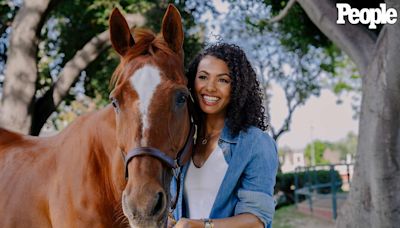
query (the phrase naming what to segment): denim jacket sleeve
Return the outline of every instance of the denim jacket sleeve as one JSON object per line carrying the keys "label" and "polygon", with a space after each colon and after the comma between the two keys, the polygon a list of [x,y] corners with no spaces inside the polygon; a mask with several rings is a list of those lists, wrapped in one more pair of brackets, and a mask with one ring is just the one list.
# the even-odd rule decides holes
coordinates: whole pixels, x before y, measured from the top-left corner
{"label": "denim jacket sleeve", "polygon": [[250,150],[245,152],[250,153],[250,158],[242,176],[237,194],[238,198],[238,202],[235,208],[235,215],[245,213],[250,213],[255,215],[264,223],[264,227],[271,227],[272,220],[275,209],[275,202],[273,196],[275,182],[278,165],[277,149],[274,140],[268,135],[258,130],[257,137],[253,137],[253,134],[248,134],[247,136],[251,142]]}

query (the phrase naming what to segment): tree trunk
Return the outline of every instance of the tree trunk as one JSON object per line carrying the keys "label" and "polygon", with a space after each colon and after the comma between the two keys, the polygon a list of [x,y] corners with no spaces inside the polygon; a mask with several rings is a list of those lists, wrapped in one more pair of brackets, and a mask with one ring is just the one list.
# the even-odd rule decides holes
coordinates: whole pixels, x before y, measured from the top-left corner
{"label": "tree trunk", "polygon": [[76,53],[74,57],[66,63],[59,75],[57,80],[45,94],[34,102],[34,106],[30,131],[30,135],[39,135],[40,131],[50,115],[55,111],[58,106],[67,94],[71,87],[77,79],[82,71],[87,68],[89,64],[93,61],[106,49],[111,45],[109,38],[109,29],[92,38],[81,50]]}
{"label": "tree trunk", "polygon": [[30,128],[32,103],[34,99],[36,88],[35,84],[37,77],[37,49],[40,31],[47,13],[50,6],[51,0],[36,0],[34,1],[25,1],[23,5],[16,15],[12,25],[12,29],[9,42],[8,57],[5,69],[5,80],[3,86],[3,95],[0,104],[0,125],[6,128],[27,134]]}
{"label": "tree trunk", "polygon": [[[400,22],[393,25],[386,25],[381,32],[372,61],[363,78],[362,100],[359,130],[359,142],[353,182],[348,202],[341,212],[336,227],[377,227],[382,228],[399,227],[400,221],[400,177],[399,173],[400,169],[400,69],[397,62],[400,57]],[[400,13],[400,6],[398,2],[396,6],[388,4],[388,8],[395,7]]]}
{"label": "tree trunk", "polygon": [[[358,145],[355,168],[350,194],[346,204],[339,213],[336,227],[377,227],[381,228],[398,227],[400,223],[400,177],[399,173],[400,169],[400,69],[397,64],[400,57],[400,22],[393,25],[385,25],[376,42],[371,34],[351,25],[341,26],[336,25],[337,11],[332,10],[334,5],[333,1],[327,0],[298,0],[298,1],[312,21],[339,47],[347,53],[357,65],[362,76],[363,93],[361,108]],[[394,1],[387,1],[387,8],[394,7],[400,13],[400,2]]]}
{"label": "tree trunk", "polygon": [[[37,60],[37,50],[40,31],[43,26],[47,13],[61,0],[39,0],[31,1],[27,0],[18,12],[12,24],[12,33],[10,37],[10,43],[3,90],[3,96],[0,105],[0,126],[14,131],[26,134],[39,135],[41,129],[50,115],[54,112],[66,95],[82,71],[106,49],[111,45],[109,41],[109,29],[103,32],[94,37],[66,63],[57,80],[47,92],[41,97],[35,99],[36,87],[36,81],[38,77]],[[126,18],[130,26],[136,25],[141,27],[145,22],[145,18],[140,14],[129,14]]]}
{"label": "tree trunk", "polygon": [[336,25],[337,15],[337,10],[335,5],[335,1],[329,0],[297,0],[308,16],[312,21],[332,42],[349,56],[357,66],[361,73],[363,74],[369,63],[371,58],[371,50],[373,50],[376,40],[376,35],[363,27],[358,25],[354,25],[347,23],[344,25]]}
{"label": "tree trunk", "polygon": [[[47,92],[41,97],[36,100],[34,104],[33,114],[31,127],[29,133],[32,135],[39,135],[40,131],[50,115],[54,112],[61,102],[65,97],[72,86],[79,76],[81,72],[87,68],[91,62],[92,62],[105,50],[111,46],[111,43],[109,39],[109,29],[95,36],[83,46],[83,48],[76,53],[73,58],[66,63],[59,75],[57,80]],[[143,26],[145,23],[145,17],[141,14],[129,14],[125,16],[130,27],[137,26]]]}

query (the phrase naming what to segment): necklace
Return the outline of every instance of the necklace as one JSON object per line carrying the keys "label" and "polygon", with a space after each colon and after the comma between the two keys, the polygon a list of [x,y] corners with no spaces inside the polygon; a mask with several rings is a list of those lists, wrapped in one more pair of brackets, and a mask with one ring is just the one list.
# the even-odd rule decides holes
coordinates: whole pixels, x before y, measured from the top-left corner
{"label": "necklace", "polygon": [[213,134],[209,134],[204,137],[201,142],[202,145],[206,145],[210,139],[220,134],[222,132],[220,131],[217,132]]}

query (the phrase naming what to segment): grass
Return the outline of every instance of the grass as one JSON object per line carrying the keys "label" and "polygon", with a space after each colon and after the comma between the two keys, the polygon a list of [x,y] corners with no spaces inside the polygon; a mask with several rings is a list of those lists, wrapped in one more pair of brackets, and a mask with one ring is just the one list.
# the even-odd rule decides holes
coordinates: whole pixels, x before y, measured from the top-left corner
{"label": "grass", "polygon": [[294,205],[290,205],[292,206],[286,206],[281,208],[276,211],[274,216],[273,223],[273,228],[294,228],[293,224],[290,221],[290,220],[295,219],[301,219],[305,216],[299,212],[298,213]]}
{"label": "grass", "polygon": [[297,211],[294,205],[290,205],[290,206],[283,207],[277,210],[275,213],[272,226],[274,228],[329,228],[334,227],[334,223],[328,222],[324,220],[308,215],[302,214],[303,213]]}

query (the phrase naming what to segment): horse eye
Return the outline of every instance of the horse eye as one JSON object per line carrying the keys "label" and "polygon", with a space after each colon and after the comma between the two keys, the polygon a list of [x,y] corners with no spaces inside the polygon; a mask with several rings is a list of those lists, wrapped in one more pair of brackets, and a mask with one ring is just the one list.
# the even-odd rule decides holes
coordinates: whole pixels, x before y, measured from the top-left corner
{"label": "horse eye", "polygon": [[111,102],[114,108],[118,108],[118,101],[116,99],[112,99],[112,102]]}
{"label": "horse eye", "polygon": [[177,104],[181,105],[185,103],[186,103],[187,97],[185,94],[179,94],[177,97],[177,101],[176,99]]}

